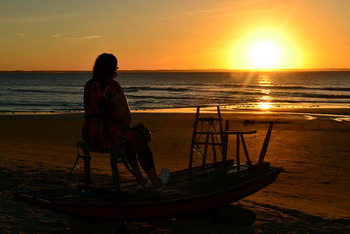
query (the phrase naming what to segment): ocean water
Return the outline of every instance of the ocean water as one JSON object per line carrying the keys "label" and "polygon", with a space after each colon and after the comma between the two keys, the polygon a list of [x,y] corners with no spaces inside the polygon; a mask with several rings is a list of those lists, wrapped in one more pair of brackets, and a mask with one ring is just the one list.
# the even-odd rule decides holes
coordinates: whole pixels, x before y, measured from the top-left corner
{"label": "ocean water", "polygon": [[[127,95],[131,109],[136,110],[171,108],[220,105],[228,105],[239,108],[299,107],[350,107],[350,72],[343,72],[258,72],[254,73],[240,72],[120,72],[118,79]],[[91,78],[91,72],[57,72],[53,73],[41,72],[1,72],[0,77],[0,112],[43,112],[66,111],[83,111],[83,87],[85,82]]]}
{"label": "ocean water", "polygon": [[[204,230],[208,233],[311,233],[350,233],[349,204],[349,151],[349,122],[319,121],[298,120],[287,124],[275,125],[268,152],[267,159],[274,166],[283,166],[285,170],[280,176],[277,181],[261,191],[241,201],[237,204],[256,212],[257,220],[253,227],[238,226],[220,220],[211,214],[161,221],[154,221],[146,223],[128,223],[128,228],[132,233],[153,232],[176,232]],[[250,108],[269,103],[274,106],[321,106],[350,107],[350,72],[292,72],[256,73],[190,73],[150,72],[148,73],[121,73],[119,79],[126,92],[132,109],[142,109],[184,107],[190,107],[200,105],[231,105],[240,108]],[[56,143],[46,146],[35,140],[38,133],[29,131],[25,134],[21,134],[20,149],[15,151],[12,145],[18,146],[18,141],[11,137],[19,131],[12,131],[15,124],[2,134],[5,140],[2,149],[0,175],[0,233],[22,232],[27,233],[69,233],[68,217],[28,206],[13,199],[12,193],[19,190],[55,185],[61,180],[65,180],[71,164],[67,170],[62,170],[65,160],[70,162],[75,159],[74,150],[68,143],[72,140],[64,129],[46,140]],[[90,73],[12,73],[0,73],[0,112],[82,111],[83,84],[92,77]],[[154,131],[153,144],[164,147],[154,148],[158,151],[157,165],[180,169],[187,165],[188,147],[174,147],[174,145],[185,145],[190,136],[182,130],[175,129],[179,125],[173,125],[158,131]],[[262,123],[246,127],[242,121],[242,127],[256,129],[263,133],[246,139],[252,159],[258,155],[266,128]],[[56,157],[47,157],[46,147],[60,148],[59,163],[53,167],[47,162]],[[99,158],[105,162],[97,171],[106,173],[106,177],[101,178],[108,183],[110,176],[109,160]],[[168,138],[163,137],[170,132],[174,135]],[[191,134],[191,124],[187,129]],[[159,123],[153,123],[160,129]],[[77,169],[76,174],[83,173]],[[23,160],[22,155],[29,158]]]}

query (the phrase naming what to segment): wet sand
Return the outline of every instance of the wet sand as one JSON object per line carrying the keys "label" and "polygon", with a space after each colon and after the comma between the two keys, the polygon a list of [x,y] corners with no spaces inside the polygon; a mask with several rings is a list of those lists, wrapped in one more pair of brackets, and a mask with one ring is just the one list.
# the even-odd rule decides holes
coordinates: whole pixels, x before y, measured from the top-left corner
{"label": "wet sand", "polygon": [[[257,134],[245,138],[253,161],[257,159],[268,126],[267,121],[278,121],[284,123],[275,125],[266,158],[274,166],[282,166],[285,170],[275,183],[253,195],[232,205],[255,211],[257,219],[253,226],[239,226],[231,222],[229,217],[223,218],[211,212],[166,220],[157,220],[150,222],[127,223],[126,227],[131,233],[158,232],[173,233],[224,233],[287,232],[350,232],[350,153],[350,121],[335,121],[324,115],[307,120],[305,110],[300,110],[299,113],[293,114],[281,112],[269,113],[262,112],[254,113],[230,113],[223,111],[223,118],[230,120],[231,129],[239,129],[258,130]],[[63,184],[76,157],[75,143],[80,139],[80,130],[83,123],[83,114],[79,113],[69,114],[35,115],[0,115],[0,231],[7,233],[20,232],[71,233],[67,216],[57,214],[18,202],[12,198],[12,192],[54,186],[59,186]],[[142,122],[152,131],[151,146],[153,150],[158,170],[162,167],[167,167],[171,170],[187,168],[194,113],[137,112],[133,114],[135,124]],[[96,155],[92,162],[92,171],[96,180],[109,182],[110,170],[108,156]],[[82,168],[73,171],[75,181],[82,180]],[[229,152],[230,157],[234,156],[235,143],[232,137]],[[120,166],[123,179],[131,179],[130,175]],[[347,109],[337,110],[335,114],[347,113]],[[329,113],[330,111],[317,110],[316,113]],[[200,162],[200,156],[195,154],[196,162]]]}

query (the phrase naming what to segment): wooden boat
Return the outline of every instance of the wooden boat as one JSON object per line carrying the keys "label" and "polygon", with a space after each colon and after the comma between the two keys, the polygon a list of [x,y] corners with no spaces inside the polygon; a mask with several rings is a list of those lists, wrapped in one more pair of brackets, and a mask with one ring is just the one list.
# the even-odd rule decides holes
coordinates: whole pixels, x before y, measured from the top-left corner
{"label": "wooden boat", "polygon": [[136,184],[127,184],[121,187],[123,191],[128,193],[117,197],[113,197],[109,195],[108,189],[93,192],[89,195],[82,196],[82,189],[70,188],[63,188],[56,190],[47,190],[19,193],[15,194],[16,198],[29,204],[49,209],[59,213],[105,219],[130,220],[141,220],[176,216],[189,213],[197,212],[226,205],[241,199],[258,191],[275,181],[279,174],[284,169],[271,167],[268,163],[256,167],[243,164],[238,177],[237,172],[237,167],[230,160],[226,163],[209,164],[204,168],[200,167],[196,167],[191,170],[185,170],[173,172],[165,190],[156,194],[150,190],[136,189]]}
{"label": "wooden boat", "polygon": [[[74,216],[128,221],[133,220],[143,220],[177,216],[190,213],[198,212],[223,206],[239,200],[262,189],[275,181],[284,168],[271,167],[264,159],[273,124],[271,123],[265,139],[258,163],[252,165],[244,141],[244,134],[249,134],[253,132],[229,131],[227,126],[225,131],[221,130],[218,134],[207,130],[204,135],[206,140],[202,142],[204,146],[203,162],[201,166],[192,167],[192,161],[193,153],[190,152],[189,168],[171,173],[170,179],[165,189],[160,192],[156,192],[151,189],[138,188],[136,182],[129,182],[119,185],[122,192],[112,193],[109,187],[101,188],[94,188],[87,186],[77,188],[67,187],[49,190],[43,190],[15,193],[14,197],[19,200],[35,206],[46,208],[56,212]],[[229,133],[237,136],[236,162],[226,159],[225,149]],[[201,120],[199,116],[198,108],[193,133],[194,135],[190,151],[193,152],[194,147],[200,145],[201,141],[196,135],[203,134],[203,129],[197,130],[198,124]],[[213,147],[214,162],[206,164],[206,156],[209,146]],[[246,163],[240,163],[239,146],[240,141],[243,146],[247,161]],[[221,146],[222,160],[217,162],[215,150],[216,146]],[[217,143],[213,134],[221,135],[221,144]],[[220,112],[218,107],[219,119],[221,119]]]}

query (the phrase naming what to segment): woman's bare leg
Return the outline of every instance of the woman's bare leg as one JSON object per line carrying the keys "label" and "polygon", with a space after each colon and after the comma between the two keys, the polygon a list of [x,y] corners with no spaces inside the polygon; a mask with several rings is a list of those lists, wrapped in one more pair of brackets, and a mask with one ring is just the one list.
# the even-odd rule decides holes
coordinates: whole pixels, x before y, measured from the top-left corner
{"label": "woman's bare leg", "polygon": [[147,180],[143,175],[138,164],[134,165],[130,165],[134,173],[134,175],[139,184],[144,185],[147,181]]}
{"label": "woman's bare leg", "polygon": [[132,131],[128,132],[130,138],[137,141],[132,141],[126,142],[125,147],[126,152],[128,157],[129,163],[132,164],[131,166],[135,173],[136,178],[140,184],[144,185],[147,181],[143,176],[139,166],[139,162],[144,171],[145,171],[154,188],[156,189],[162,187],[163,183],[161,179],[158,176],[156,172],[153,154],[150,148],[146,139],[139,137],[139,133]]}
{"label": "woman's bare leg", "polygon": [[147,169],[146,173],[153,186],[155,189],[159,188],[163,185],[162,181],[158,176],[156,172],[155,168],[152,168],[148,170]]}

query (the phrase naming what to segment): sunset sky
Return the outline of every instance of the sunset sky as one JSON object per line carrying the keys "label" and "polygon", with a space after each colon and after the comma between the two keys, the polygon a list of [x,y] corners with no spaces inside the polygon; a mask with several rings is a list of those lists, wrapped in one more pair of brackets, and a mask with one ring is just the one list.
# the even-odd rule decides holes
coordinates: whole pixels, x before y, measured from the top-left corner
{"label": "sunset sky", "polygon": [[120,69],[269,69],[292,68],[302,69],[319,68],[350,68],[350,0],[344,0],[219,0],[178,0],[174,1],[158,0],[145,1],[139,0],[118,1],[114,0],[102,1],[84,0],[0,0],[0,70],[90,70],[97,55],[103,52],[108,52],[117,55]]}

